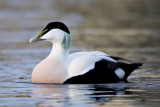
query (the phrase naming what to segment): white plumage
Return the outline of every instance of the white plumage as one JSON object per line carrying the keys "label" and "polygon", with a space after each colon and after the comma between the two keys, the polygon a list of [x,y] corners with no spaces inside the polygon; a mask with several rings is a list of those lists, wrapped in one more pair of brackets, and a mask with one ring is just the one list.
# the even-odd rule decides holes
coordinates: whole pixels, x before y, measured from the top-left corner
{"label": "white plumage", "polygon": [[77,52],[69,55],[69,59],[68,57],[69,63],[68,67],[69,77],[70,77],[84,74],[90,70],[92,70],[94,67],[95,63],[103,59],[108,60],[106,61],[116,62],[115,60],[109,57],[108,56],[108,55],[102,52],[96,51],[92,51],[94,52]]}

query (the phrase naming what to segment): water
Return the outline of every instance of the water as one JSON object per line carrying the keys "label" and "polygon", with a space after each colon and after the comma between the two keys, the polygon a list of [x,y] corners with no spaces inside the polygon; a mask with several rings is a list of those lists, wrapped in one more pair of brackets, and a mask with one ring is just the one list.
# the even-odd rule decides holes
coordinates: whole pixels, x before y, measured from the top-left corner
{"label": "water", "polygon": [[[159,61],[160,55],[160,35],[160,21],[159,8],[160,2],[155,0],[131,0],[133,1],[125,0],[106,0],[108,1],[86,0],[77,1],[71,0],[64,0],[63,2],[58,0],[53,1],[51,0],[36,0],[32,1],[16,0],[0,0],[0,68],[0,106],[43,106],[94,106],[128,106],[126,107],[135,106],[160,106],[160,59]],[[31,84],[31,73],[34,66],[48,55],[50,51],[51,44],[47,42],[39,42],[31,44],[28,43],[29,39],[39,33],[48,22],[56,20],[64,21],[70,29],[72,38],[72,43],[71,52],[79,51],[96,50],[103,51],[110,55],[123,57],[131,60],[145,63],[141,70],[133,73],[128,79],[130,83],[97,84],[66,85],[58,84]]]}

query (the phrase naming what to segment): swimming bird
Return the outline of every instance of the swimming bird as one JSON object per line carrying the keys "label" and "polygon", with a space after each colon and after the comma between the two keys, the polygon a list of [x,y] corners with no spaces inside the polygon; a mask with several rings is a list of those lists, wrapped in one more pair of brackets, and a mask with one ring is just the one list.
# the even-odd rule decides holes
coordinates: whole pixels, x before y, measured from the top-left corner
{"label": "swimming bird", "polygon": [[32,82],[35,83],[59,83],[80,84],[86,84],[91,83],[95,84],[104,83],[109,83],[123,81],[127,81],[128,76],[135,70],[139,68],[138,67],[142,66],[142,63],[133,63],[129,64],[120,62],[117,60],[121,60],[124,58],[110,56],[107,54],[103,52],[97,51],[81,52],[77,52],[70,54],[69,55],[71,41],[70,32],[68,28],[65,24],[61,22],[56,21],[54,22],[50,22],[38,35],[33,38],[30,39],[30,44],[31,42],[40,41],[50,41],[53,45],[52,49],[49,55],[34,68],[32,74]]}

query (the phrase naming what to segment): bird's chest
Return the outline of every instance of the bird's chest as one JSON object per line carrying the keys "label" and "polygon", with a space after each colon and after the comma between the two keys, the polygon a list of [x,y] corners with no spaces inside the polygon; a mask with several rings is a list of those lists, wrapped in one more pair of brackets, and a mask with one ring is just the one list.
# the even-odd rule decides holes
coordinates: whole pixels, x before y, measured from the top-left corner
{"label": "bird's chest", "polygon": [[67,75],[67,71],[66,67],[65,62],[64,62],[61,60],[55,57],[48,57],[45,59],[36,66],[33,71],[32,76],[32,80],[33,82],[44,83],[61,83],[66,80],[68,73]]}

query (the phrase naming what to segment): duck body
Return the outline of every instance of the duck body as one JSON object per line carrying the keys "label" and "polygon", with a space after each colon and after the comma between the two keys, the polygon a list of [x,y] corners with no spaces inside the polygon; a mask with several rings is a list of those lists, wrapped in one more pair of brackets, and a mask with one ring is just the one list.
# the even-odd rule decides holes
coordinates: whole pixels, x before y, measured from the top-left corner
{"label": "duck body", "polygon": [[57,83],[78,84],[86,84],[91,83],[95,84],[104,83],[109,83],[123,81],[127,81],[127,77],[135,70],[139,67],[142,66],[142,63],[134,63],[130,64],[124,63],[117,61],[122,59],[124,58],[116,57],[112,57],[104,53],[99,51],[85,52],[78,52],[70,54],[69,55],[70,39],[70,33],[67,27],[63,23],[59,22],[53,22],[48,24],[44,30],[38,35],[34,38],[31,39],[30,42],[43,40],[47,40],[53,43],[52,51],[51,52],[47,58],[46,58],[37,65],[34,69],[32,75],[32,82],[35,83]]}

